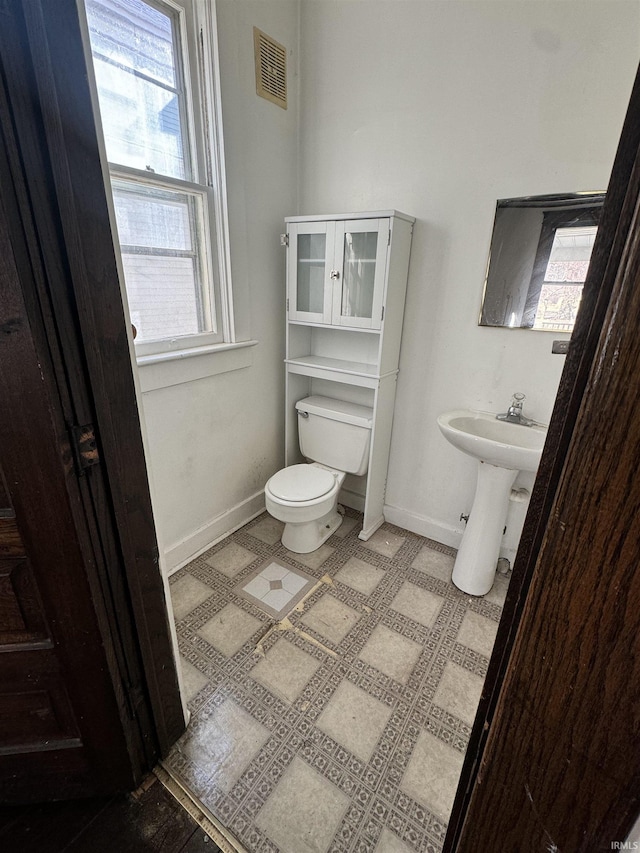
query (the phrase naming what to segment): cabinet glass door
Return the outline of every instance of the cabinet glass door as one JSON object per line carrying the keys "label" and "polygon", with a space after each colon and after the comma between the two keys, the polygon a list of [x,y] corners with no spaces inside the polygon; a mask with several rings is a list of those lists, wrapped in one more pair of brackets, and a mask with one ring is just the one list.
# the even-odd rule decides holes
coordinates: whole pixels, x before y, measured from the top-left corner
{"label": "cabinet glass door", "polygon": [[380,328],[381,322],[384,279],[389,230],[388,220],[363,220],[338,223],[337,247],[341,247],[341,285],[335,288],[333,307],[333,323],[365,328]]}
{"label": "cabinet glass door", "polygon": [[333,257],[333,247],[332,232],[327,233],[327,223],[298,223],[290,225],[289,236],[289,243],[291,250],[289,272],[289,314],[291,319],[304,320],[310,322],[329,323],[331,318],[331,300],[328,257]]}

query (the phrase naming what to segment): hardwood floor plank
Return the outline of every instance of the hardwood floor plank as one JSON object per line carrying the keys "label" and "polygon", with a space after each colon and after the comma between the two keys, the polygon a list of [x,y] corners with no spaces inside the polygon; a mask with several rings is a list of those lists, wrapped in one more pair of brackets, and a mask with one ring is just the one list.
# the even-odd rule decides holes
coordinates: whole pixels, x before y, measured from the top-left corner
{"label": "hardwood floor plank", "polygon": [[6,853],[125,853],[221,853],[218,847],[192,817],[161,783],[152,777],[147,788],[136,796],[125,794],[103,798],[0,808],[0,851]]}
{"label": "hardwood floor plank", "polygon": [[137,800],[130,795],[113,802],[103,813],[98,821],[93,822],[65,849],[65,853],[85,853],[90,850],[94,853],[111,853],[128,850],[158,853],[179,853],[190,838],[196,826],[195,822],[160,783],[156,782]]}
{"label": "hardwood floor plank", "polygon": [[1,811],[0,824],[5,816],[15,815],[15,819],[6,823],[0,831],[0,850],[4,853],[60,853],[104,811],[116,797],[111,797],[43,804],[30,806],[3,807]]}

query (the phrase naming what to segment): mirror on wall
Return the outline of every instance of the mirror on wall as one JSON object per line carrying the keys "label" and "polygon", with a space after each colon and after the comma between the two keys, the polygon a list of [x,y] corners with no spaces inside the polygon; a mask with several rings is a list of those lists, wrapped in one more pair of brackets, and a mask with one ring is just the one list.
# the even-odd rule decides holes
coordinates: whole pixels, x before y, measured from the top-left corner
{"label": "mirror on wall", "polygon": [[497,205],[479,325],[571,333],[574,325],[604,199],[604,192],[538,196],[498,200]]}

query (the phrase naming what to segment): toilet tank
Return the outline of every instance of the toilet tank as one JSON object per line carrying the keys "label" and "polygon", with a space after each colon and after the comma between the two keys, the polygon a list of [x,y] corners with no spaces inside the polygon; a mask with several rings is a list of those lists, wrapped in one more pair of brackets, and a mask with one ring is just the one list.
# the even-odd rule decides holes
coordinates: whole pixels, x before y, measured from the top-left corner
{"label": "toilet tank", "polygon": [[367,472],[373,415],[373,408],[322,396],[311,396],[297,402],[300,452],[308,459],[354,475],[362,475]]}

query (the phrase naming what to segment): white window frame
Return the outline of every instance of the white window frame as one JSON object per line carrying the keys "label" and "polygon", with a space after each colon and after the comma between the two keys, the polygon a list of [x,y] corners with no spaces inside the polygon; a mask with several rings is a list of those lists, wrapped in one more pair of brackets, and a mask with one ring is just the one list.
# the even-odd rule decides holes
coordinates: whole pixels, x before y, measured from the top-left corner
{"label": "white window frame", "polygon": [[[217,328],[213,331],[134,343],[138,363],[149,363],[158,358],[163,360],[195,353],[225,350],[236,343],[232,300],[229,237],[220,91],[217,69],[219,57],[215,16],[215,0],[142,0],[165,14],[172,13],[176,29],[176,70],[184,95],[180,112],[185,163],[190,174],[187,180],[140,170],[120,164],[108,162],[109,179],[196,195],[202,198],[203,219],[200,240],[204,278],[205,300],[210,300]],[[116,233],[113,238],[120,256],[121,252]]]}

